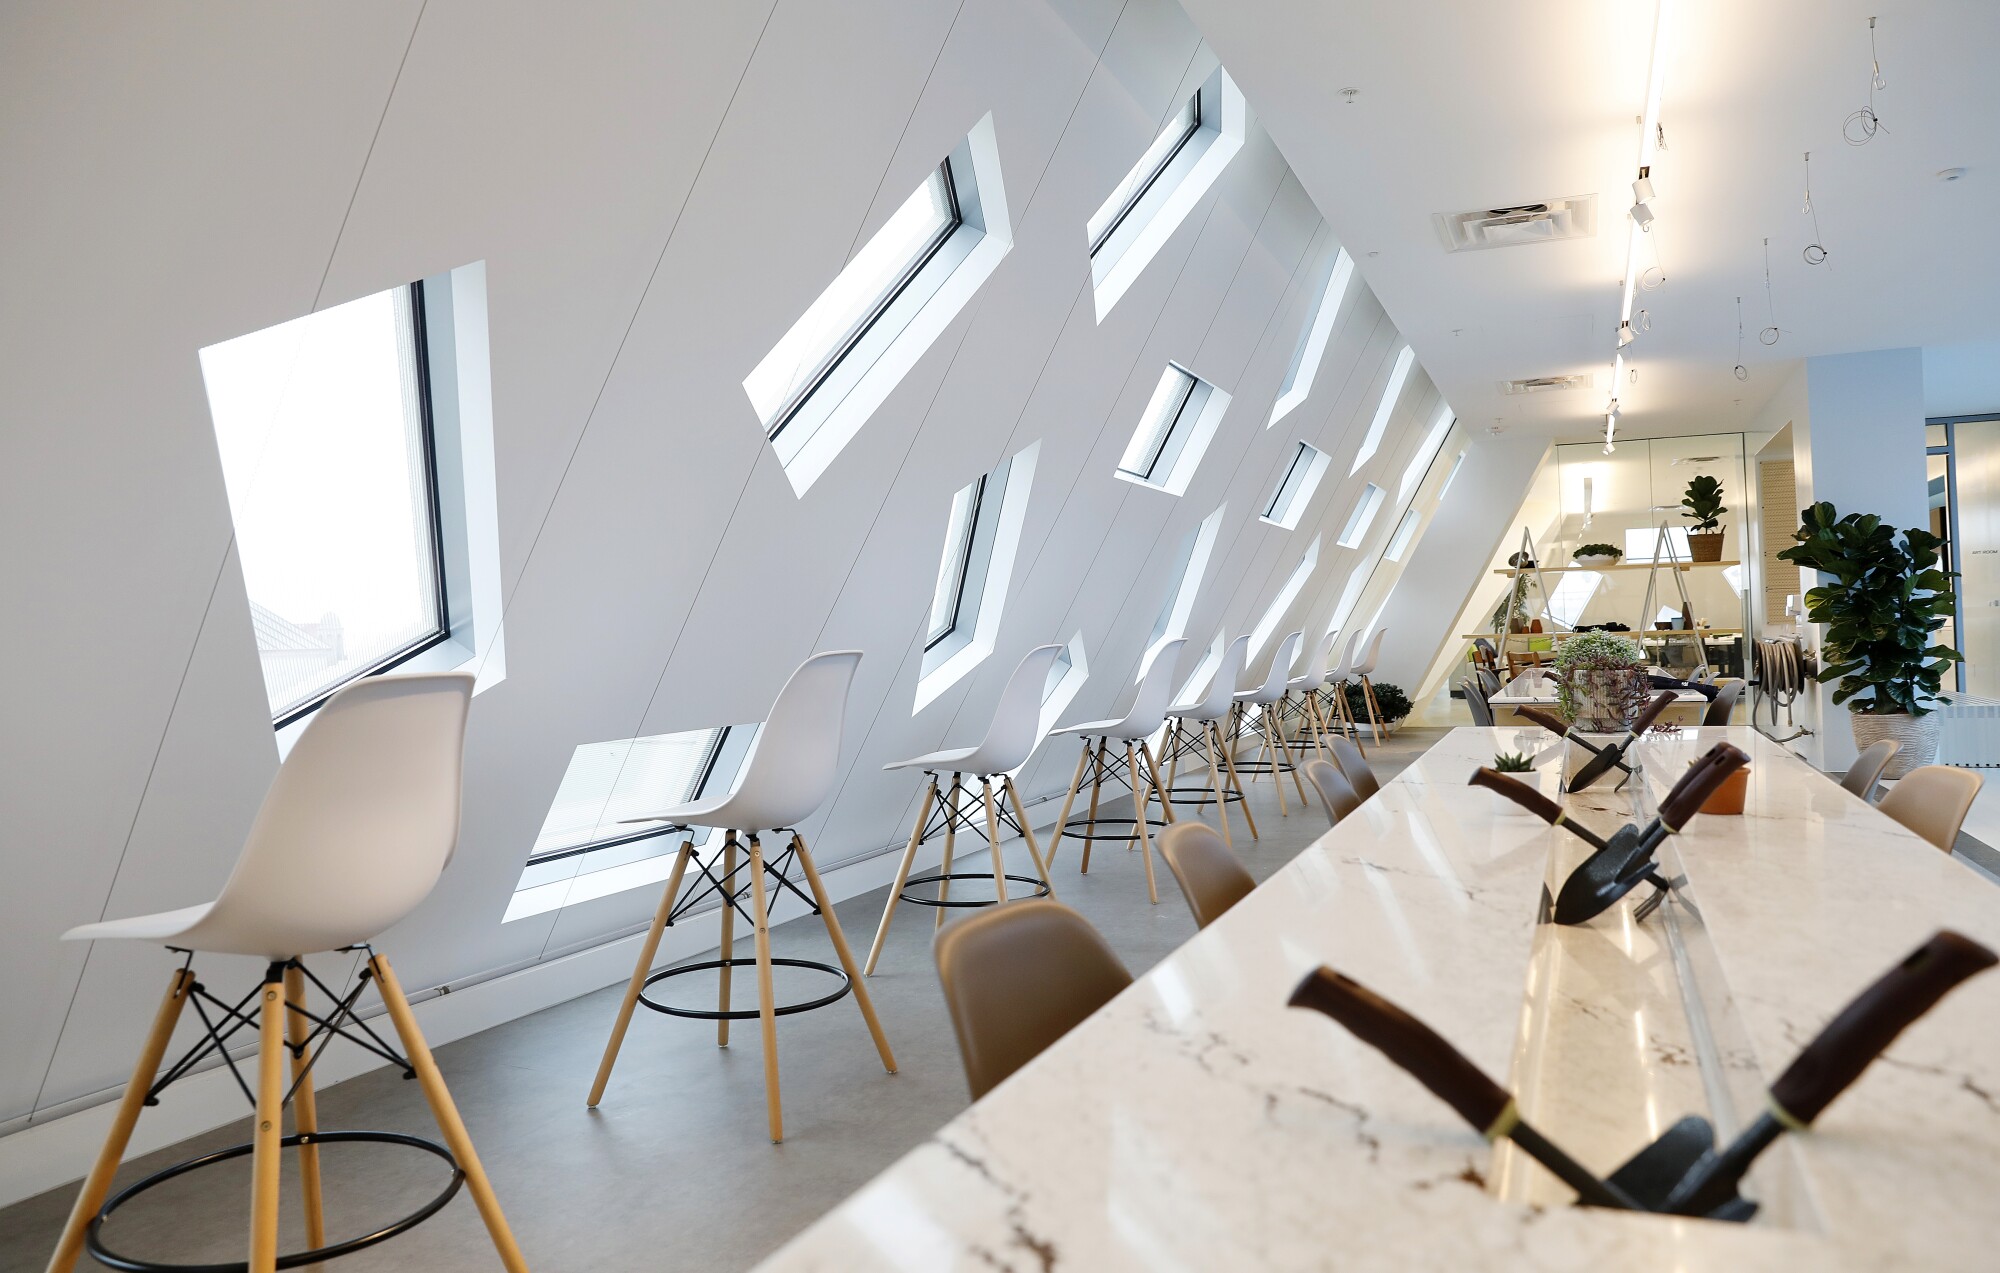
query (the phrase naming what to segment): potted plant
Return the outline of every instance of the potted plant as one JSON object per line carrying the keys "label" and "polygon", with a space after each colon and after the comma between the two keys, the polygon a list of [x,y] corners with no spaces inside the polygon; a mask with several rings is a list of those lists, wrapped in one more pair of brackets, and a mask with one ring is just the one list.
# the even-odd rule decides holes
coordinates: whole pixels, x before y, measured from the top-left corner
{"label": "potted plant", "polygon": [[1608,543],[1592,543],[1580,546],[1572,553],[1572,558],[1580,566],[1599,566],[1616,564],[1623,555],[1622,550]]}
{"label": "potted plant", "polygon": [[[1414,706],[1404,690],[1392,683],[1376,682],[1371,685],[1378,714],[1385,728],[1393,731],[1410,713]],[[1355,720],[1365,721],[1369,719],[1366,692],[1358,682],[1351,682],[1345,687],[1349,710]]]}
{"label": "potted plant", "polygon": [[1597,632],[1571,636],[1558,643],[1553,661],[1559,709],[1566,720],[1588,732],[1613,732],[1625,729],[1646,699],[1646,656],[1638,641],[1611,633]]}
{"label": "potted plant", "polygon": [[1825,625],[1818,682],[1840,682],[1830,701],[1848,708],[1857,746],[1866,747],[1886,736],[1902,744],[1885,777],[1898,778],[1936,758],[1940,722],[1934,708],[1950,700],[1940,695],[1942,672],[1962,655],[1931,638],[1955,614],[1954,573],[1939,568],[1941,539],[1922,528],[1898,532],[1873,515],[1839,515],[1832,504],[1820,501],[1804,511],[1792,545],[1777,556],[1817,572],[1819,584],[1806,594],[1808,621]]}
{"label": "potted plant", "polygon": [[1496,753],[1492,766],[1496,772],[1507,773],[1531,773],[1533,766],[1530,756],[1518,753]]}
{"label": "potted plant", "polygon": [[1689,483],[1682,502],[1686,510],[1681,514],[1695,523],[1687,532],[1691,559],[1696,562],[1716,562],[1721,560],[1725,531],[1719,522],[1720,515],[1728,511],[1722,502],[1723,487],[1719,479],[1708,475],[1697,475]]}

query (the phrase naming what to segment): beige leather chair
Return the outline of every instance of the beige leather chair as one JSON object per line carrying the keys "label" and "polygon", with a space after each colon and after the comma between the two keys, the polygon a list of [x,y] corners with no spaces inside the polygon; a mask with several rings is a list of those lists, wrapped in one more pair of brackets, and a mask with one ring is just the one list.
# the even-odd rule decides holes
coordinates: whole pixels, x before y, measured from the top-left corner
{"label": "beige leather chair", "polygon": [[1161,853],[1181,888],[1199,929],[1208,926],[1255,888],[1255,880],[1234,857],[1219,835],[1205,824],[1183,820],[1161,835]]}
{"label": "beige leather chair", "polygon": [[1944,765],[1929,765],[1915,769],[1895,784],[1876,806],[1884,813],[1948,853],[1952,851],[1962,823],[1983,784],[1983,778],[1973,771]]}
{"label": "beige leather chair", "polygon": [[935,958],[973,1100],[977,1100],[1131,984],[1133,978],[1095,929],[1081,915],[1053,901],[1029,900],[989,909],[944,928],[935,940]]}
{"label": "beige leather chair", "polygon": [[1701,722],[1702,726],[1726,726],[1731,724],[1735,708],[1747,683],[1739,678],[1720,682],[1718,695],[1707,704]]}
{"label": "beige leather chair", "polygon": [[1336,737],[1331,744],[1331,750],[1335,763],[1359,799],[1364,801],[1379,791],[1379,784],[1359,748],[1351,740]]}
{"label": "beige leather chair", "polygon": [[1842,788],[1864,800],[1871,800],[1882,773],[1900,750],[1900,744],[1897,740],[1884,738],[1862,751],[1846,772],[1841,781]]}
{"label": "beige leather chair", "polygon": [[1303,771],[1317,793],[1331,824],[1336,825],[1360,806],[1361,801],[1340,770],[1328,761],[1314,759],[1303,765]]}

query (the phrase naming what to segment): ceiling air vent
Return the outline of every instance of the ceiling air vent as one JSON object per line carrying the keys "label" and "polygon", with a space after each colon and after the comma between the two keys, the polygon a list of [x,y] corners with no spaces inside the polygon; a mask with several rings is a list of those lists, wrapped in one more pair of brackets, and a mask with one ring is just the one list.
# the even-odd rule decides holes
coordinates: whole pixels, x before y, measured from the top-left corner
{"label": "ceiling air vent", "polygon": [[1508,395],[1516,395],[1563,391],[1590,387],[1592,383],[1592,374],[1569,375],[1537,377],[1499,382],[1502,392]]}
{"label": "ceiling air vent", "polygon": [[1587,195],[1501,208],[1486,208],[1454,213],[1435,214],[1433,220],[1447,252],[1457,252],[1592,237],[1596,231],[1595,195]]}

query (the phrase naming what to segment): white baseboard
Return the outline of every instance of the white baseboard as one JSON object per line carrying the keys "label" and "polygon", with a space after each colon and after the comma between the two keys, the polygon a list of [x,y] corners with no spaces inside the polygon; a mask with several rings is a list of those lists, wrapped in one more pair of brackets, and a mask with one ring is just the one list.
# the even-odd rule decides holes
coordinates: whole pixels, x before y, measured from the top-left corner
{"label": "white baseboard", "polygon": [[[643,934],[634,933],[487,980],[411,994],[415,1014],[429,1044],[439,1046],[626,980]],[[100,1150],[123,1086],[78,1099],[0,1138],[0,1208],[83,1178]],[[225,1065],[182,1078],[140,1117],[125,1156],[137,1157],[243,1118],[248,1112],[242,1093]],[[835,903],[892,883],[900,854],[890,849],[823,872],[823,882]],[[378,1056],[337,1039],[313,1070],[321,1090],[386,1064]],[[665,966],[714,950],[718,944],[713,926],[687,921],[668,930],[655,966]],[[918,866],[926,870],[941,861],[941,844],[932,841],[919,852]],[[1045,798],[1029,803],[1031,811],[1051,802]],[[966,859],[984,856],[983,844]]]}

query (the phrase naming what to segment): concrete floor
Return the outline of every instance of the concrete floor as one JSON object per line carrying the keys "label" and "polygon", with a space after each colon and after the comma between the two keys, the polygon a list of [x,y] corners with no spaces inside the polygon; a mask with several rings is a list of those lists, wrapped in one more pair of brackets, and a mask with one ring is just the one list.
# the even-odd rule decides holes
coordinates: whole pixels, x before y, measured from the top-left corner
{"label": "concrete floor", "polygon": [[[930,1135],[968,1104],[964,1079],[931,960],[931,912],[908,905],[900,911],[870,988],[899,1062],[899,1074],[885,1074],[858,1013],[850,1003],[780,1019],[779,1033],[787,1140],[774,1147],[766,1135],[761,1047],[756,1021],[734,1023],[731,1047],[718,1050],[711,1024],[638,1013],[601,1108],[590,1113],[583,1103],[623,986],[611,987],[437,1049],[438,1059],[527,1259],[541,1270],[731,1270],[749,1267]],[[113,1248],[142,1259],[195,1263],[243,1259],[248,1158],[167,1183],[123,1209],[105,1234]],[[1074,841],[1063,845],[1054,876],[1061,900],[1090,918],[1136,974],[1193,936],[1194,925],[1169,872],[1159,864],[1160,905],[1148,906],[1139,854],[1111,846],[1099,848],[1085,877]],[[431,1196],[447,1177],[440,1162],[409,1150],[334,1145],[322,1150],[329,1232],[334,1239],[368,1230]],[[336,1263],[341,1270],[488,1270],[498,1265],[468,1195],[406,1235]],[[418,1086],[383,1068],[331,1088],[320,1096],[321,1127],[385,1129],[436,1138]],[[1269,778],[1252,783],[1250,801],[1263,838],[1253,842],[1233,816],[1237,854],[1255,877],[1265,879],[1327,829],[1315,805],[1281,818]],[[43,1269],[74,1197],[67,1185],[0,1212],[0,1273]],[[118,1186],[190,1156],[248,1140],[248,1120],[128,1163]],[[794,918],[772,929],[773,954],[832,959],[822,928],[792,902]],[[1406,727],[1368,756],[1384,781],[1441,737],[1441,729]],[[861,958],[872,938],[888,891],[884,888],[838,904],[839,919]],[[284,1250],[302,1246],[295,1183],[286,1177]],[[813,993],[807,974],[779,971],[779,1001]],[[701,974],[676,1002],[712,997],[713,976]],[[737,1001],[754,1003],[754,979],[740,975]],[[1014,849],[1009,870],[1027,871],[1026,854]]]}

